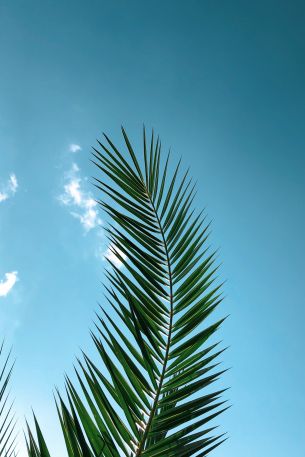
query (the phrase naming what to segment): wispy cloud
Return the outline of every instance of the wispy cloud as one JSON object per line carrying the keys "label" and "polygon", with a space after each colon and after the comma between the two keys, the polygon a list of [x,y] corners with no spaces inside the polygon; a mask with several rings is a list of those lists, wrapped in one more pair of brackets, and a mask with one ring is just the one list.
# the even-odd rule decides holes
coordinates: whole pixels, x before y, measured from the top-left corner
{"label": "wispy cloud", "polygon": [[[98,213],[98,206],[91,193],[88,189],[88,182],[87,178],[82,176],[79,166],[74,161],[69,171],[66,172],[64,176],[63,191],[58,197],[59,202],[64,206],[68,208],[71,215],[75,218],[79,220],[86,233],[95,228],[104,224]],[[107,246],[104,231],[101,229],[95,232],[98,242],[95,251],[96,258],[104,261],[107,259],[111,261],[117,268],[121,268],[124,266],[121,259],[126,259],[126,255],[121,250],[115,249],[112,243]]]}
{"label": "wispy cloud", "polygon": [[119,255],[124,261],[127,257],[125,253],[124,253],[120,250],[116,248],[116,250],[112,244],[112,243],[108,246],[107,250],[101,253],[101,256],[103,260],[108,259],[112,263],[118,268],[122,268],[123,264],[122,260],[117,256]]}
{"label": "wispy cloud", "polygon": [[0,195],[0,202],[4,201],[8,199],[13,196],[16,192],[18,187],[18,182],[15,174],[14,173],[9,176],[9,178],[5,184],[1,186]]}
{"label": "wispy cloud", "polygon": [[11,291],[15,284],[18,280],[18,272],[16,271],[11,272],[5,273],[5,279],[0,281],[0,297],[5,297]]}
{"label": "wispy cloud", "polygon": [[89,231],[97,226],[102,224],[102,220],[99,218],[97,204],[93,198],[91,193],[85,189],[86,185],[86,180],[80,177],[80,170],[77,164],[73,162],[71,169],[65,176],[64,192],[57,198],[63,205],[69,207],[71,215],[79,220],[87,233]]}
{"label": "wispy cloud", "polygon": [[72,143],[72,144],[69,145],[69,151],[73,153],[79,152],[82,149],[80,145]]}

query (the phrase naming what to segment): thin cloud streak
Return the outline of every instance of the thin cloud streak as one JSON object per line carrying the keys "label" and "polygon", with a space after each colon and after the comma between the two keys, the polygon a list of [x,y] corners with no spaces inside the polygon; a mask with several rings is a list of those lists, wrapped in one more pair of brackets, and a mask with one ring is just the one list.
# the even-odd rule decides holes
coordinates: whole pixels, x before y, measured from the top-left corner
{"label": "thin cloud streak", "polygon": [[2,189],[0,192],[0,202],[6,201],[7,200],[13,196],[17,192],[18,186],[18,182],[15,174],[13,172],[12,175],[11,173],[7,182],[3,187],[2,185]]}
{"label": "thin cloud streak", "polygon": [[7,295],[12,289],[18,280],[18,272],[16,271],[11,272],[5,273],[5,279],[0,281],[0,297],[6,297]]}
{"label": "thin cloud streak", "polygon": [[78,152],[82,150],[81,146],[77,144],[70,144],[69,147],[69,151],[73,153],[74,153]]}
{"label": "thin cloud streak", "polygon": [[102,220],[98,216],[97,202],[93,199],[91,192],[86,191],[84,188],[84,179],[80,177],[80,170],[77,164],[73,163],[70,170],[65,177],[66,184],[64,186],[64,192],[57,198],[62,204],[70,208],[70,214],[74,217],[79,220],[86,232],[102,224]]}

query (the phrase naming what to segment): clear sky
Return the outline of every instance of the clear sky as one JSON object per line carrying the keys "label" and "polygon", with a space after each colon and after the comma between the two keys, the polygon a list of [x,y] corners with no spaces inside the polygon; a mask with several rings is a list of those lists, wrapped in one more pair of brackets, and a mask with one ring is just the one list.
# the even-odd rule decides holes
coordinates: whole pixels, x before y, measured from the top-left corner
{"label": "clear sky", "polygon": [[183,161],[198,181],[197,207],[205,207],[213,221],[213,245],[220,248],[226,299],[220,312],[231,315],[221,330],[221,337],[230,348],[223,356],[225,366],[233,367],[223,381],[232,387],[228,395],[233,406],[219,421],[231,437],[216,453],[214,457],[302,456],[305,448],[304,280],[305,114],[305,5],[303,1],[261,0],[253,1],[156,1],[1,0],[0,10],[0,331],[13,346],[17,361],[12,389],[21,423],[34,407],[55,457],[61,457],[52,391],[55,384],[63,389],[63,372],[71,373],[75,355],[79,355],[79,347],[92,351],[89,333],[97,301],[102,301],[103,254],[107,248],[101,225],[104,217],[93,204],[92,198],[97,196],[89,179],[97,173],[89,160],[91,147],[104,130],[120,144],[120,123],[124,124],[135,144],[139,143],[143,122],[160,133],[165,148],[171,147],[175,157],[183,156]]}

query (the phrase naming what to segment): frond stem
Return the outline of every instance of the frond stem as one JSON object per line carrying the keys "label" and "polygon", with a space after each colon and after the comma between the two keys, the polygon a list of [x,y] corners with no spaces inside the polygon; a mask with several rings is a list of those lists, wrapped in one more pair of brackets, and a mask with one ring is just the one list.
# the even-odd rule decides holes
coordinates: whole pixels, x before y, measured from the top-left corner
{"label": "frond stem", "polygon": [[154,400],[150,414],[141,440],[138,448],[136,452],[135,457],[139,457],[144,449],[146,444],[151,425],[156,412],[165,376],[167,365],[169,358],[169,354],[171,342],[173,322],[173,284],[171,267],[170,258],[168,250],[164,232],[159,216],[155,207],[148,189],[146,189],[147,194],[156,217],[163,243],[164,247],[169,278],[169,299],[170,309],[169,328],[167,341],[165,350],[164,361],[159,383]]}

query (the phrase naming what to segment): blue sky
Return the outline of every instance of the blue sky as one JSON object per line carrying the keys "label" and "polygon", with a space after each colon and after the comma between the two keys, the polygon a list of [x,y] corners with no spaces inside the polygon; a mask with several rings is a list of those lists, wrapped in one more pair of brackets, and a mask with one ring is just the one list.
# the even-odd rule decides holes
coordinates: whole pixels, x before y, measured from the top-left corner
{"label": "blue sky", "polygon": [[305,104],[305,61],[304,2],[298,1],[154,1],[73,1],[3,0],[0,5],[0,222],[0,331],[13,346],[17,361],[12,389],[21,426],[24,415],[30,416],[31,406],[36,411],[55,457],[61,455],[62,444],[56,437],[58,431],[52,393],[54,385],[63,388],[63,372],[71,373],[75,355],[79,355],[79,347],[92,351],[89,332],[98,301],[102,301],[103,255],[107,248],[102,227],[104,217],[93,203],[96,194],[89,178],[97,172],[90,162],[90,148],[104,130],[120,144],[120,124],[124,124],[135,144],[139,144],[142,122],[159,132],[165,148],[171,147],[176,158],[181,156],[198,182],[197,207],[205,207],[213,221],[213,246],[219,247],[226,297],[220,312],[231,315],[221,330],[221,337],[230,348],[223,356],[225,366],[233,366],[223,382],[232,387],[229,396],[233,406],[220,421],[231,437],[214,456],[243,457],[301,455],[305,448],[304,335],[304,244],[305,147],[304,126]]}

